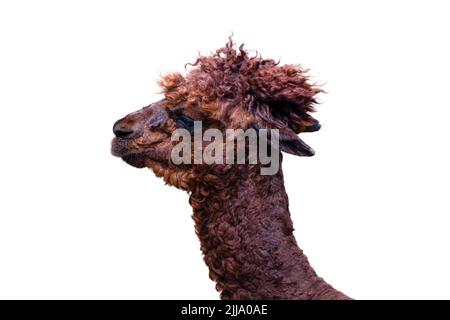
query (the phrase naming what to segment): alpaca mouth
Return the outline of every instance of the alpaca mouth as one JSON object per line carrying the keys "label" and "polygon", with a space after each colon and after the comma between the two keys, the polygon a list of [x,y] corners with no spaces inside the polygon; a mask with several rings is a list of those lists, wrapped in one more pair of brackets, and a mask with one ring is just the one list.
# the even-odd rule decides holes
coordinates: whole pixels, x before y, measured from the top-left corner
{"label": "alpaca mouth", "polygon": [[145,167],[145,154],[142,152],[137,152],[129,149],[126,144],[122,141],[116,138],[114,138],[111,145],[111,152],[113,156],[119,157],[123,159],[126,163],[137,168],[141,168]]}
{"label": "alpaca mouth", "polygon": [[118,139],[116,138],[115,137],[112,141],[111,146],[111,154],[114,156],[119,157],[123,157],[128,155],[129,154],[134,153],[128,149],[126,145]]}
{"label": "alpaca mouth", "polygon": [[114,138],[111,145],[111,152],[113,156],[121,158],[128,164],[134,167],[138,168],[142,168],[156,164],[166,169],[167,164],[157,158],[152,150],[138,151],[129,148],[127,143],[118,138]]}

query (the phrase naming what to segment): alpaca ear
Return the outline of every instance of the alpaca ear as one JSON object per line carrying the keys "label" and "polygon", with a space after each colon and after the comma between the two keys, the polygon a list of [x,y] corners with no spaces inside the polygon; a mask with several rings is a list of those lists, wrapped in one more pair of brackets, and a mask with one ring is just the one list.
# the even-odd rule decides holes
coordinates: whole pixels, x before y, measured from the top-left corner
{"label": "alpaca ear", "polygon": [[[315,154],[314,150],[298,137],[298,136],[293,130],[288,127],[284,127],[279,129],[277,129],[279,134],[272,134],[271,130],[268,131],[270,137],[269,138],[270,143],[272,143],[273,139],[278,139],[278,148],[280,151],[288,153],[299,156],[308,156],[306,157],[312,156]],[[263,128],[263,126],[257,125],[253,125],[252,127],[257,130]]]}
{"label": "alpaca ear", "polygon": [[280,150],[284,152],[299,156],[312,156],[315,154],[314,150],[299,138],[295,132],[288,128],[279,129],[279,142]]}

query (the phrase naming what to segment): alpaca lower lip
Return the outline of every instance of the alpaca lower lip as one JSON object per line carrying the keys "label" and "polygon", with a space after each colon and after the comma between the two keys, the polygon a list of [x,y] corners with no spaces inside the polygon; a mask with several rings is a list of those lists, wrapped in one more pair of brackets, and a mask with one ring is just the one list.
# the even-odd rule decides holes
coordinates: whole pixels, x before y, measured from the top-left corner
{"label": "alpaca lower lip", "polygon": [[122,139],[115,138],[112,140],[111,147],[111,153],[113,156],[120,157],[122,158],[130,155],[136,153],[136,151],[130,150],[126,142],[121,140]]}
{"label": "alpaca lower lip", "polygon": [[126,148],[120,143],[118,142],[117,138],[114,138],[111,144],[111,154],[114,156],[119,157],[123,157],[127,152]]}
{"label": "alpaca lower lip", "polygon": [[131,151],[126,148],[119,143],[114,143],[114,141],[111,148],[111,152],[114,156],[122,158],[124,161],[131,164],[136,162],[139,158],[139,162],[141,162],[141,159],[144,159],[144,154],[137,152]]}
{"label": "alpaca lower lip", "polygon": [[114,137],[111,147],[111,151],[112,155],[120,158],[128,164],[134,167],[138,168],[142,168],[146,166],[146,161],[153,161],[160,164],[160,165],[165,166],[165,164],[155,159],[152,159],[151,155],[149,151],[138,152],[134,150],[130,150],[123,141],[122,141]]}

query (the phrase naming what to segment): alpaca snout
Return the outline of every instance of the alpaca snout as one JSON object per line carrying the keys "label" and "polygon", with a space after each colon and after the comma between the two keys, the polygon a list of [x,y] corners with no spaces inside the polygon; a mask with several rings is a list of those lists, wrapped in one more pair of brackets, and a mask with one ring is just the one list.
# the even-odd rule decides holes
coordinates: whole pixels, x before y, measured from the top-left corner
{"label": "alpaca snout", "polygon": [[121,119],[117,121],[116,121],[114,125],[113,126],[113,132],[117,138],[132,138],[136,136],[137,132],[137,131],[133,123],[131,123],[125,119]]}

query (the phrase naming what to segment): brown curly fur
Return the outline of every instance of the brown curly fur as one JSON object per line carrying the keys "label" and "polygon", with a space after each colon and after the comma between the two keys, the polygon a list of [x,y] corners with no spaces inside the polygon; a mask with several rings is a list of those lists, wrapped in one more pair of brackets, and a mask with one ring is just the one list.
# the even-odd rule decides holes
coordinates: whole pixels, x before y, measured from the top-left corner
{"label": "brown curly fur", "polygon": [[280,170],[274,176],[264,176],[259,174],[260,164],[226,165],[174,165],[170,159],[170,152],[173,146],[169,136],[179,125],[174,115],[177,111],[193,119],[202,120],[205,129],[214,127],[223,130],[227,128],[280,128],[281,150],[299,155],[312,155],[313,151],[298,138],[297,133],[318,130],[318,122],[309,114],[314,111],[315,95],[322,90],[311,84],[305,71],[298,66],[292,65],[279,66],[274,60],[266,60],[257,55],[251,58],[241,45],[237,51],[231,40],[223,47],[210,56],[200,56],[185,77],[178,72],[166,75],[160,81],[165,99],[117,121],[113,129],[118,137],[113,140],[112,153],[137,167],[149,167],[169,184],[189,192],[196,232],[199,238],[205,261],[222,299],[349,299],[345,295],[336,290],[316,275],[302,251],[298,246],[293,234],[293,226],[288,207],[288,198],[285,192],[280,158]]}
{"label": "brown curly fur", "polygon": [[167,108],[179,108],[181,103],[183,108],[192,107],[189,114],[198,119],[216,119],[223,123],[229,128],[246,128],[255,123],[259,123],[265,127],[280,128],[287,126],[298,134],[316,122],[308,113],[314,111],[315,95],[322,90],[318,87],[310,84],[306,72],[296,65],[288,65],[280,66],[273,60],[262,59],[258,56],[250,57],[241,44],[237,52],[233,47],[232,40],[223,48],[219,49],[211,56],[200,56],[193,65],[195,67],[185,78],[179,73],[168,74],[159,82],[163,89],[167,102]]}

